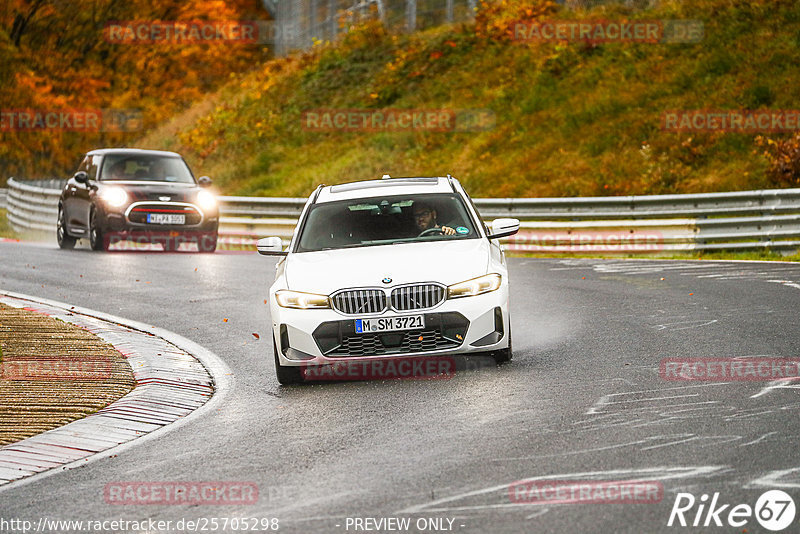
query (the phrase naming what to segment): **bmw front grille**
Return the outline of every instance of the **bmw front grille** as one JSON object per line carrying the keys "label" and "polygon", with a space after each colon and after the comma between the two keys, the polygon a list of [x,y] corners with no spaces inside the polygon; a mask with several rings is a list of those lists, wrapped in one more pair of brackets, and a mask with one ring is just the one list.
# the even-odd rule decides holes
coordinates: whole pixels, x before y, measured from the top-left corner
{"label": "bmw front grille", "polygon": [[344,290],[332,296],[333,307],[337,310],[347,315],[380,313],[386,309],[386,296],[382,290],[377,289]]}
{"label": "bmw front grille", "polygon": [[420,310],[434,307],[444,300],[445,294],[445,290],[443,286],[432,284],[420,284],[416,285],[403,286],[395,289],[391,292],[391,302],[392,308],[398,311]]}
{"label": "bmw front grille", "polygon": [[415,284],[393,288],[387,300],[387,290],[379,289],[363,289],[345,290],[334,294],[331,299],[335,310],[348,315],[384,313],[390,303],[392,309],[396,311],[408,311],[429,309],[437,306],[445,299],[446,293],[445,287],[437,284]]}

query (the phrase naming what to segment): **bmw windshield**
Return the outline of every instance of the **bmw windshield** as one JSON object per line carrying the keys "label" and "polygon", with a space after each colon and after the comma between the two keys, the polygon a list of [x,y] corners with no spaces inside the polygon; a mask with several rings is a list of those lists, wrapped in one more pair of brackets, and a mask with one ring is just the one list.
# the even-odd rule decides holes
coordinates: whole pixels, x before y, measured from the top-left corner
{"label": "bmw windshield", "polygon": [[301,232],[297,252],[308,252],[333,249],[415,242],[472,239],[479,237],[474,224],[462,200],[455,194],[420,194],[388,197],[382,196],[318,204],[311,208]]}

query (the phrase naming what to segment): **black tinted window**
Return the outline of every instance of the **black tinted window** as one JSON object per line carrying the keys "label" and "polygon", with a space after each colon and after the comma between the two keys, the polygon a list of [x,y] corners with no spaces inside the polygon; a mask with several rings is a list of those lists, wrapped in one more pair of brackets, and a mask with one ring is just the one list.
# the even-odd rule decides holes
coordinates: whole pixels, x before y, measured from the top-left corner
{"label": "black tinted window", "polygon": [[105,156],[102,168],[102,181],[159,181],[181,183],[196,183],[185,163],[181,158],[160,156],[110,154]]}
{"label": "black tinted window", "polygon": [[[308,215],[299,240],[298,252],[424,241],[468,239],[479,237],[462,201],[457,195],[443,194],[428,194],[387,197],[375,197],[319,204],[312,207]],[[445,229],[452,235],[446,235]]]}

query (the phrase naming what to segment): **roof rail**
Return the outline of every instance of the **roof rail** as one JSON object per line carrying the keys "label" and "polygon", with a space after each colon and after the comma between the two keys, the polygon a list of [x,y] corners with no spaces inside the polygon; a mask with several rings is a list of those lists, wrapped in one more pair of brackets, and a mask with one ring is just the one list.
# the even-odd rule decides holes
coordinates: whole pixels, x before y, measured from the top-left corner
{"label": "roof rail", "polygon": [[315,204],[322,188],[325,187],[325,184],[320,184],[316,189],[313,194],[311,201],[311,204]]}
{"label": "roof rail", "polygon": [[454,178],[449,173],[446,175],[449,185],[450,183],[451,189],[452,189],[454,193],[457,193],[458,192],[455,187],[454,182],[453,183]]}

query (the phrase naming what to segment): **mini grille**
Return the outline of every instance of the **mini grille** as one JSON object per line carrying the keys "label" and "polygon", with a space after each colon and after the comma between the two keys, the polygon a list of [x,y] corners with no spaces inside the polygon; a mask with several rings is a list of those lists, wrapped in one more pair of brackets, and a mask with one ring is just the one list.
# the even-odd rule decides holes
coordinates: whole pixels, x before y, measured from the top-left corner
{"label": "mini grille", "polygon": [[201,215],[194,207],[190,206],[167,204],[141,204],[134,207],[131,211],[128,216],[129,221],[134,223],[147,224],[147,213],[157,213],[180,214],[185,215],[185,224],[187,226],[200,224],[201,220]]}
{"label": "mini grille", "polygon": [[400,311],[427,309],[436,306],[444,299],[445,291],[443,287],[432,284],[405,286],[393,290],[391,294],[391,304],[394,309]]}
{"label": "mini grille", "polygon": [[339,311],[346,314],[365,314],[382,312],[386,307],[386,297],[383,291],[374,289],[367,289],[363,290],[354,290],[344,291],[334,295],[332,299],[334,308]]}

